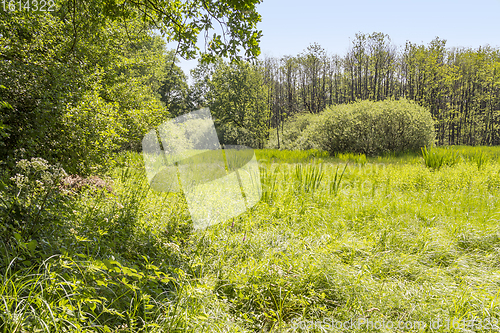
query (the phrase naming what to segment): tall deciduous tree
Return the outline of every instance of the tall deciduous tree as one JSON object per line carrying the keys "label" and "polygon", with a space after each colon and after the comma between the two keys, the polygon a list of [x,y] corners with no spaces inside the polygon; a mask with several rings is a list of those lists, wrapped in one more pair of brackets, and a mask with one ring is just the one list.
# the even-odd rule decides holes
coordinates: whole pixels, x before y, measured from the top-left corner
{"label": "tall deciduous tree", "polygon": [[261,73],[255,66],[248,63],[238,61],[230,63],[219,61],[208,83],[207,104],[212,112],[223,143],[230,144],[242,144],[253,147],[262,148],[268,136],[270,114],[266,100],[266,91]]}
{"label": "tall deciduous tree", "polygon": [[[168,116],[156,93],[164,83],[166,63],[164,40],[154,33],[159,32],[168,41],[177,41],[176,54],[189,58],[201,53],[197,46],[199,36],[205,36],[207,48],[203,60],[211,60],[217,55],[239,58],[243,48],[245,57],[252,58],[259,54],[258,42],[261,34],[255,27],[260,18],[254,7],[261,0],[234,0],[221,2],[213,0],[190,0],[182,1],[156,0],[127,0],[120,2],[105,0],[74,1],[70,0],[57,0],[54,12],[0,11],[0,85],[7,87],[0,90],[0,100],[6,103],[1,105],[1,133],[0,158],[13,160],[22,157],[39,156],[54,162],[62,162],[69,172],[86,172],[80,168],[85,149],[68,153],[85,143],[97,146],[101,140],[89,140],[71,135],[71,126],[92,126],[92,121],[109,117],[108,125],[116,124],[117,128],[108,128],[97,135],[118,138],[106,147],[116,148],[120,145],[135,149],[144,131]],[[86,105],[92,95],[97,99],[91,102],[100,107],[98,111]],[[93,132],[83,129],[77,133],[84,135]],[[208,36],[217,26],[220,32]],[[75,113],[77,117],[67,117]]]}
{"label": "tall deciduous tree", "polygon": [[168,111],[173,117],[191,111],[194,107],[193,102],[190,97],[190,91],[186,76],[180,67],[176,65],[177,60],[172,52],[170,52],[165,70],[166,74],[157,92],[160,94],[160,100],[165,103]]}

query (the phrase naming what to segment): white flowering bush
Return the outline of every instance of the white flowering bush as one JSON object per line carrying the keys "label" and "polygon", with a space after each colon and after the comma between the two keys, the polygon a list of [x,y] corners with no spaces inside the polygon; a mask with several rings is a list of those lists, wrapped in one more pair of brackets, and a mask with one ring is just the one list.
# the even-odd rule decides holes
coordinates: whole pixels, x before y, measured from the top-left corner
{"label": "white flowering bush", "polygon": [[[36,240],[43,228],[49,223],[56,224],[60,217],[55,213],[61,202],[58,189],[61,179],[67,175],[61,167],[52,165],[42,158],[33,158],[29,160],[23,159],[16,163],[15,175],[7,179],[0,180],[0,221],[0,239],[6,247],[12,250],[17,245],[32,252],[36,246]],[[26,244],[31,244],[27,248]]]}

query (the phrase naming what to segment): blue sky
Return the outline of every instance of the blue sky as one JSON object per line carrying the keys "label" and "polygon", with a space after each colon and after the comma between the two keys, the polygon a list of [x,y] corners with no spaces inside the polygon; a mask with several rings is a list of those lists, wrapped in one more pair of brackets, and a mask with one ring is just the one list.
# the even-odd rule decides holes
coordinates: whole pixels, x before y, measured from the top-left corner
{"label": "blue sky", "polygon": [[[401,0],[397,1],[387,0],[366,1],[368,0],[342,1],[310,0],[265,0],[256,7],[263,19],[257,27],[264,33],[260,44],[262,53],[261,57],[265,55],[279,57],[286,55],[296,56],[314,42],[318,43],[330,54],[345,55],[356,32],[368,33],[381,32],[389,35],[393,44],[402,48],[407,40],[420,44],[427,44],[437,36],[447,40],[447,47],[470,47],[475,48],[488,44],[494,47],[500,47],[500,0],[477,0],[473,1],[451,0]],[[181,61],[180,65],[186,73],[197,65],[197,60]]]}

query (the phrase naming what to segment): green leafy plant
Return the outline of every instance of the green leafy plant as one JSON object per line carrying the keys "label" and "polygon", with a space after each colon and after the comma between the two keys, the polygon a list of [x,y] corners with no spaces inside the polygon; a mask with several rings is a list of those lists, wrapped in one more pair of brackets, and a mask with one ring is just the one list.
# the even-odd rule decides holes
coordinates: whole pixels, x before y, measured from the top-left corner
{"label": "green leafy plant", "polygon": [[1,182],[0,195],[0,214],[2,222],[0,226],[0,238],[9,253],[15,247],[27,254],[33,254],[37,243],[35,238],[39,237],[45,227],[54,227],[60,220],[60,214],[63,207],[63,202],[59,189],[60,181],[66,174],[62,168],[48,164],[48,162],[40,158],[33,158],[29,160],[21,160],[16,163],[16,175],[5,182]]}
{"label": "green leafy plant", "polygon": [[294,175],[297,183],[297,188],[301,191],[308,193],[314,193],[320,186],[324,175],[321,164],[309,163],[304,166],[301,164],[297,164],[295,167],[295,171]]}
{"label": "green leafy plant", "polygon": [[460,155],[456,152],[451,150],[447,150],[427,149],[427,147],[422,147],[421,149],[424,162],[426,166],[433,169],[438,170],[444,165],[448,166],[452,166],[459,162]]}
{"label": "green leafy plant", "polygon": [[346,164],[341,174],[339,176],[339,166],[337,166],[333,180],[330,184],[330,194],[332,194],[336,197],[340,189],[340,185],[346,169],[348,164],[346,162]]}
{"label": "green leafy plant", "polygon": [[159,310],[161,295],[173,279],[145,259],[141,268],[127,266],[114,259],[94,259],[83,254],[76,254],[75,259],[67,255],[53,256],[43,261],[37,270],[27,268],[17,271],[12,270],[12,262],[0,279],[0,328],[2,332],[31,331],[51,332],[69,329],[73,332],[84,332],[86,327],[95,326],[98,331],[110,332],[112,327],[127,327],[130,333],[157,327],[154,323],[160,314]]}
{"label": "green leafy plant", "polygon": [[362,101],[351,104],[333,106],[327,108],[312,121],[310,125],[304,130],[302,140],[315,148],[327,151],[331,154],[348,152],[360,154],[375,155],[390,152],[396,152],[419,151],[422,146],[430,146],[434,143],[435,135],[434,122],[428,110],[411,101],[403,99],[397,101],[389,100],[377,102],[367,101]]}
{"label": "green leafy plant", "polygon": [[[318,116],[310,113],[300,113],[293,116],[284,123],[281,129],[272,130],[270,134],[270,139],[268,145],[269,148],[275,148],[293,150],[306,150],[311,148],[311,142],[303,138],[303,132]],[[279,147],[277,146],[279,141]]]}

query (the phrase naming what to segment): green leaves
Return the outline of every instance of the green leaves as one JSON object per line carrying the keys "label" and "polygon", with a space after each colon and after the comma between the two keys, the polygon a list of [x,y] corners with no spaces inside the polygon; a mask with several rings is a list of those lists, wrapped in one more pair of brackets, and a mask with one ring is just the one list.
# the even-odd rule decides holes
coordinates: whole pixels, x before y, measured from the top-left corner
{"label": "green leaves", "polygon": [[[255,28],[260,17],[253,11],[258,0],[249,0],[230,3],[200,0],[180,1],[163,0],[123,2],[111,0],[94,0],[86,2],[58,0],[56,11],[43,14],[24,11],[0,13],[0,47],[2,51],[0,69],[3,87],[0,91],[0,107],[3,111],[0,117],[0,157],[12,159],[35,156],[43,157],[51,162],[61,162],[70,173],[87,174],[109,160],[109,154],[121,148],[137,150],[145,132],[163,121],[170,115],[159,100],[158,91],[163,94],[163,100],[174,113],[180,113],[191,106],[184,103],[188,96],[185,77],[176,65],[174,76],[168,67],[178,54],[190,58],[201,53],[197,45],[197,37],[206,30],[211,31],[214,20],[224,26],[222,35],[214,35],[209,55],[213,57],[218,54],[238,59],[240,46],[246,49],[249,57],[257,56],[259,32]],[[156,34],[159,30],[168,40],[178,42],[176,53],[166,54],[164,40]]]}
{"label": "green leaves", "polygon": [[34,240],[29,241],[31,242],[25,243],[26,248],[28,249],[30,253],[34,253],[35,250],[38,244],[39,243],[35,240]]}
{"label": "green leaves", "polygon": [[[162,311],[158,306],[164,300],[162,287],[171,280],[163,271],[156,270],[133,268],[112,259],[99,260],[85,255],[73,256],[62,255],[53,257],[43,262],[39,269],[25,268],[17,272],[8,271],[0,276],[0,327],[10,332],[21,329],[32,332],[41,331],[84,331],[83,327],[98,326],[102,332],[111,332],[110,326],[116,329],[126,323],[135,327],[134,331],[158,326],[155,321]],[[154,292],[152,297],[148,292]]]}
{"label": "green leaves", "polygon": [[245,0],[231,1],[199,0],[179,1],[154,0],[133,2],[132,6],[138,10],[144,21],[160,30],[161,34],[166,37],[168,41],[178,42],[177,50],[182,57],[190,59],[203,54],[197,44],[199,35],[204,32],[210,35],[214,28],[214,23],[222,32],[213,33],[211,38],[207,39],[208,54],[204,56],[205,60],[214,61],[216,56],[230,57],[234,59],[240,58],[240,48],[244,48],[246,57],[255,58],[260,52],[258,44],[262,33],[256,29],[256,25],[261,19],[260,15],[255,11],[255,5],[261,2],[261,0]]}
{"label": "green leaves", "polygon": [[125,132],[118,108],[116,104],[107,103],[97,95],[97,91],[94,91],[83,97],[82,101],[78,105],[68,108],[62,119],[63,133],[61,143],[64,147],[66,154],[66,164],[70,172],[89,173],[91,169],[97,165],[101,167],[105,167],[109,165],[113,152],[119,148],[119,144],[123,141],[122,137]]}
{"label": "green leaves", "polygon": [[167,109],[171,116],[175,117],[192,110],[195,107],[190,99],[190,90],[187,83],[187,78],[181,68],[176,65],[177,60],[173,52],[168,55],[168,61],[166,64],[164,69],[166,74],[162,80],[160,85],[157,91],[160,95],[160,100],[165,103]]}
{"label": "green leaves", "polygon": [[417,151],[424,146],[430,146],[434,144],[434,122],[428,111],[414,103],[406,100],[388,101],[376,102],[364,101],[348,105],[342,105],[328,108],[321,114],[306,128],[303,141],[311,141],[314,148],[326,150],[332,154],[349,152],[370,155],[393,152]]}
{"label": "green leaves", "polygon": [[41,234],[50,226],[56,226],[60,220],[63,206],[57,191],[60,180],[66,175],[64,170],[57,166],[50,165],[44,159],[34,158],[30,160],[21,160],[17,163],[15,176],[11,177],[9,183],[0,190],[0,221],[2,221],[0,229],[0,241],[4,244],[7,251],[12,251],[11,255],[19,254],[32,258],[38,257],[36,251],[38,244],[42,239]]}
{"label": "green leaves", "polygon": [[207,103],[215,119],[216,127],[220,135],[220,142],[226,144],[241,144],[256,148],[262,148],[268,135],[269,110],[266,104],[266,98],[263,79],[257,67],[245,62],[237,61],[230,63],[219,61],[216,65],[207,85],[209,90],[206,95]]}
{"label": "green leaves", "polygon": [[[430,148],[429,149],[425,146],[421,148],[421,151],[423,159],[426,166],[435,170],[439,170],[443,166],[452,166],[458,163],[459,159],[459,155],[456,151],[448,150],[438,150]],[[478,161],[478,168],[480,168],[481,164],[480,165]],[[485,162],[482,159],[481,163]]]}

